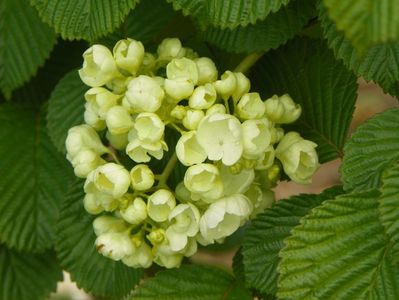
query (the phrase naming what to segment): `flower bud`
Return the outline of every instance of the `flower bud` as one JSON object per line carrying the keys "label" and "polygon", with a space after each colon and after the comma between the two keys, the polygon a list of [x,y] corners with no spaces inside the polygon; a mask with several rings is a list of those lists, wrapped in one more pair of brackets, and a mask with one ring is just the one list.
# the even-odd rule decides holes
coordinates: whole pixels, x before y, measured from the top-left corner
{"label": "flower bud", "polygon": [[236,78],[236,88],[233,93],[232,96],[234,102],[236,103],[240,100],[243,95],[249,92],[250,88],[250,81],[243,73],[239,72],[235,72],[234,74]]}
{"label": "flower bud", "polygon": [[85,123],[89,125],[98,131],[105,129],[106,125],[105,120],[101,119],[98,113],[98,112],[92,103],[86,101],[85,106],[84,119]]}
{"label": "flower bud", "polygon": [[185,52],[184,57],[185,57],[192,60],[197,59],[199,57],[198,53],[193,50],[193,49],[186,47],[183,48]]}
{"label": "flower bud", "polygon": [[137,132],[138,138],[143,141],[154,142],[159,141],[162,137],[164,133],[165,126],[161,119],[159,118],[157,114],[151,113],[141,113],[136,117],[134,127]]}
{"label": "flower bud", "polygon": [[98,217],[93,221],[93,226],[96,236],[103,235],[101,234],[112,232],[122,232],[127,230],[128,229],[125,223],[122,219],[112,216],[107,215],[103,215]]}
{"label": "flower bud", "polygon": [[109,130],[111,134],[118,135],[128,133],[133,126],[133,119],[129,112],[125,107],[121,106],[118,105],[111,108],[108,112],[106,116],[106,122],[108,129]]}
{"label": "flower bud", "polygon": [[125,150],[126,147],[128,143],[128,133],[118,134],[112,134],[108,131],[107,130],[106,137],[110,143],[110,145],[114,148],[118,150]]}
{"label": "flower bud", "polygon": [[218,72],[216,67],[214,63],[210,58],[205,57],[201,57],[194,60],[197,66],[198,72],[198,85],[203,85],[207,83],[211,83],[216,81],[218,76]]}
{"label": "flower bud", "polygon": [[237,112],[239,117],[244,120],[253,119],[258,119],[262,118],[265,112],[265,106],[258,93],[248,93],[243,95],[238,103],[237,108]]}
{"label": "flower bud", "polygon": [[159,265],[169,269],[173,268],[177,268],[181,265],[184,255],[179,253],[175,253],[171,251],[169,252],[171,253],[162,254],[164,253],[156,252],[154,258],[154,262],[155,262]]}
{"label": "flower bud", "polygon": [[174,58],[179,58],[184,56],[186,51],[185,50],[182,46],[182,45],[179,39],[175,38],[165,38],[158,47],[157,51],[159,60],[165,60],[169,61],[173,59]]}
{"label": "flower bud", "polygon": [[148,76],[144,75],[140,75],[130,81],[128,85],[128,89],[126,92],[126,98],[130,104],[133,110],[137,112],[154,112],[158,110],[161,105],[165,95],[163,89],[159,85],[156,80]]}
{"label": "flower bud", "polygon": [[287,94],[277,98],[276,94],[272,97],[265,101],[265,114],[267,118],[276,123],[282,124],[286,124],[291,123],[297,120],[300,115],[302,110],[300,105],[295,103],[289,95]]}
{"label": "flower bud", "polygon": [[84,149],[78,153],[73,159],[71,163],[74,169],[74,172],[77,177],[82,178],[86,178],[90,172],[97,168],[99,166],[106,163],[106,161],[102,159],[99,155],[92,150],[88,149]]}
{"label": "flower bud", "polygon": [[220,177],[224,187],[224,196],[235,194],[242,194],[247,191],[254,180],[255,176],[255,173],[253,169],[243,169],[236,173],[231,172],[231,167],[222,166],[220,169]]}
{"label": "flower bud", "polygon": [[218,103],[220,104],[215,104],[210,107],[206,112],[206,116],[207,116],[218,113],[221,114],[226,114],[226,107],[222,104]]}
{"label": "flower bud", "polygon": [[312,176],[319,167],[318,158],[316,150],[317,144],[304,139],[296,132],[288,132],[282,139],[278,145],[275,152],[276,156],[282,163],[285,173],[294,181],[298,183],[310,183]]}
{"label": "flower bud", "polygon": [[198,126],[200,122],[204,117],[205,115],[203,111],[201,110],[188,109],[186,113],[186,116],[183,118],[182,123],[188,130],[195,130]]}
{"label": "flower bud", "polygon": [[278,127],[272,127],[271,130],[271,144],[273,144],[277,143],[283,138],[284,134],[284,130],[282,128]]}
{"label": "flower bud", "polygon": [[154,157],[159,160],[162,159],[164,151],[168,151],[168,147],[166,143],[162,140],[155,142],[148,142],[139,140],[135,134],[131,135],[132,131],[129,134],[129,139],[130,141],[126,148],[126,152],[131,159],[138,163],[149,162],[151,159],[150,155]]}
{"label": "flower bud", "polygon": [[273,147],[271,145],[266,148],[262,157],[258,160],[256,165],[255,168],[257,170],[265,170],[269,168],[273,165],[275,157],[275,151]]}
{"label": "flower bud", "polygon": [[99,117],[103,119],[105,119],[106,114],[110,108],[116,105],[117,105],[117,101],[122,97],[113,93],[102,87],[96,87],[88,90],[84,95],[87,102],[91,103],[93,110],[97,112]]}
{"label": "flower bud", "polygon": [[194,85],[196,85],[198,81],[198,70],[196,65],[195,62],[187,58],[183,57],[183,58],[174,59],[167,65],[166,70],[167,78],[171,80],[182,79],[184,79],[188,81]]}
{"label": "flower bud", "polygon": [[269,121],[263,117],[263,119],[251,120],[244,121],[242,125],[243,135],[243,157],[247,159],[258,159],[262,157],[267,148],[270,144],[271,140],[271,134]]}
{"label": "flower bud", "polygon": [[101,205],[98,204],[96,200],[95,194],[86,194],[83,200],[84,207],[85,209],[89,214],[96,215],[104,211],[104,210]]}
{"label": "flower bud", "polygon": [[154,180],[154,175],[151,169],[146,165],[142,164],[139,164],[132,168],[130,172],[131,182],[133,189],[137,191],[144,191],[149,189],[153,186],[155,179]]}
{"label": "flower bud", "polygon": [[202,86],[198,86],[193,92],[189,99],[189,106],[194,109],[207,109],[212,106],[215,102],[217,97],[216,91],[213,85],[208,83]]}
{"label": "flower bud", "polygon": [[93,128],[88,125],[81,125],[75,126],[69,129],[68,134],[65,145],[66,145],[67,155],[68,159],[71,160],[81,151],[84,149],[89,149],[93,151],[99,155],[109,152],[109,151],[102,143],[97,133]]}
{"label": "flower bud", "polygon": [[225,100],[226,100],[235,92],[237,85],[237,81],[236,77],[233,72],[229,71],[226,71],[221,77],[221,79],[216,81],[214,84],[216,90],[219,95]]}
{"label": "flower bud", "polygon": [[134,247],[132,243],[128,234],[126,233],[120,233],[111,232],[103,234],[98,236],[95,242],[96,248],[99,253],[116,261],[120,260],[125,257],[132,255],[134,252]]}
{"label": "flower bud", "polygon": [[105,84],[115,77],[120,76],[119,72],[117,70],[116,64],[111,52],[107,47],[100,45],[94,45],[83,53],[83,60],[84,58],[83,67],[79,71],[80,79],[87,85],[93,87],[97,87],[101,86]]}
{"label": "flower bud", "polygon": [[147,216],[147,206],[143,199],[139,197],[136,197],[133,201],[126,209],[122,210],[120,210],[120,213],[123,219],[127,222],[131,224],[136,225],[140,224],[146,220]]}
{"label": "flower bud", "polygon": [[159,244],[163,242],[165,238],[165,230],[161,228],[157,228],[155,229],[153,228],[151,232],[147,235],[148,240],[154,245],[155,245]]}
{"label": "flower bud", "polygon": [[146,52],[145,53],[142,62],[140,70],[140,73],[143,74],[151,76],[154,75],[154,70],[156,66],[156,59],[154,55],[150,53]]}
{"label": "flower bud", "polygon": [[169,214],[175,206],[176,204],[175,198],[173,194],[169,191],[165,189],[160,189],[151,195],[148,199],[147,208],[149,217],[153,220],[157,222],[163,222],[167,220]]}
{"label": "flower bud", "polygon": [[173,99],[175,103],[178,103],[180,100],[187,99],[190,97],[194,90],[194,84],[188,80],[183,78],[180,78],[176,79],[165,79],[165,91],[169,97]]}
{"label": "flower bud", "polygon": [[132,78],[133,77],[118,76],[120,77],[116,77],[109,81],[105,86],[115,94],[120,95],[120,96],[125,93],[127,88],[127,84],[129,83]]}
{"label": "flower bud", "polygon": [[[94,183],[88,185],[85,189],[86,194],[84,199],[84,203],[85,201],[94,202],[105,211],[111,212],[116,210],[119,206],[119,201],[113,197],[109,195],[102,193],[98,192],[94,185]],[[88,175],[89,176],[92,183],[94,172],[93,172]]]}
{"label": "flower bud", "polygon": [[176,105],[172,110],[170,114],[172,117],[178,120],[182,120],[186,115],[186,113],[187,111],[185,106],[180,105]]}
{"label": "flower bud", "polygon": [[257,214],[261,213],[267,208],[271,207],[272,205],[275,201],[274,192],[271,190],[262,190],[261,186],[257,184],[253,184],[245,194],[251,202],[253,206],[253,210],[250,216],[250,218],[254,218]]}
{"label": "flower bud", "polygon": [[135,76],[140,67],[143,60],[144,54],[144,47],[142,43],[138,41],[129,38],[127,39],[121,40],[117,42],[113,50],[115,61],[117,66]]}
{"label": "flower bud", "polygon": [[179,160],[183,165],[188,166],[201,163],[205,160],[207,156],[204,150],[198,143],[196,137],[196,131],[191,131],[182,134],[176,145],[176,153]]}
{"label": "flower bud", "polygon": [[223,194],[223,185],[221,181],[219,171],[217,167],[211,164],[202,163],[189,167],[187,170],[184,177],[184,183],[187,188],[191,193],[192,199],[201,199],[207,202],[211,203],[220,198]]}
{"label": "flower bud", "polygon": [[130,267],[137,268],[148,268],[152,265],[153,259],[153,255],[150,247],[143,241],[142,241],[139,247],[137,247],[134,251],[133,255],[127,256],[122,259],[122,262],[126,265]]}

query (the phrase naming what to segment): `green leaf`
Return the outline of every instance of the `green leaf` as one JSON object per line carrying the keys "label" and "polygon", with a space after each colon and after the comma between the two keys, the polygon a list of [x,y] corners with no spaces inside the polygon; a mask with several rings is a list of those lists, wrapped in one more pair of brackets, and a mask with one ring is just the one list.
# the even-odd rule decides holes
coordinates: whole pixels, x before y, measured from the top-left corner
{"label": "green leaf", "polygon": [[46,111],[37,112],[30,106],[15,102],[2,104],[0,108],[0,140],[2,141],[0,149],[0,169],[3,173],[0,177],[0,240],[10,247],[27,251],[38,252],[52,247],[55,237],[54,227],[58,216],[61,199],[66,190],[71,173],[71,169],[64,158],[55,148],[47,135],[44,116]]}
{"label": "green leaf", "polygon": [[256,21],[265,19],[269,14],[278,11],[283,6],[288,4],[290,0],[167,0],[168,2],[172,2],[175,9],[182,10],[184,15],[190,15],[194,17],[205,27],[209,25],[220,27],[223,29],[228,28],[232,29],[240,25],[245,26],[249,24],[254,24]]}
{"label": "green leaf", "polygon": [[394,262],[398,264],[399,244],[399,198],[398,196],[399,192],[399,188],[398,184],[399,180],[399,161],[397,161],[384,173],[382,179],[383,183],[381,189],[382,194],[379,200],[380,205],[379,207],[380,211],[380,215],[381,221],[385,227],[387,234],[390,236],[393,243],[393,250],[392,248]]}
{"label": "green leaf", "polygon": [[65,143],[68,131],[72,127],[83,123],[84,109],[85,100],[84,95],[88,88],[81,80],[76,69],[63,76],[65,77],[58,83],[50,97],[47,118],[47,127],[52,141],[58,150],[66,154]]}
{"label": "green leaf", "polygon": [[384,91],[393,95],[399,95],[399,64],[397,63],[399,60],[399,42],[389,42],[371,46],[364,52],[362,56],[359,56],[357,52],[346,38],[342,32],[338,31],[334,23],[329,18],[324,6],[320,5],[319,7],[321,23],[323,28],[324,34],[328,41],[329,47],[332,48],[337,58],[342,60],[346,66],[354,72],[357,76],[361,76],[367,81],[373,80],[382,87]]}
{"label": "green leaf", "polygon": [[263,213],[257,216],[248,227],[242,248],[242,252],[247,286],[254,288],[262,293],[275,294],[277,289],[277,284],[278,274],[276,269],[280,259],[278,255],[283,245],[284,240],[289,237],[292,229],[299,224],[300,218],[306,215],[315,207],[319,205],[326,200],[332,199],[343,191],[341,187],[334,187],[326,190],[319,195],[305,194],[294,196],[286,200],[279,201],[272,207],[268,209]]}
{"label": "green leaf", "polygon": [[295,36],[315,13],[314,8],[314,1],[304,0],[291,0],[290,4],[284,7],[280,8],[277,12],[269,14],[265,20],[244,27],[240,26],[234,29],[222,29],[215,27],[207,27],[201,34],[203,39],[217,46],[222,49],[237,53],[244,52],[251,53],[249,52],[266,51],[276,48]]}
{"label": "green leaf", "polygon": [[214,267],[195,265],[185,265],[178,269],[172,269],[159,272],[155,277],[146,281],[133,292],[131,300],[156,300],[160,299],[169,300],[181,300],[185,299],[198,300],[248,300],[252,299],[250,292],[246,289],[230,275],[224,271]]}
{"label": "green leaf", "polygon": [[321,162],[326,162],[343,156],[343,147],[354,109],[357,87],[356,78],[341,62],[336,60],[332,51],[327,47],[323,41],[306,38],[297,38],[283,46],[266,54],[253,69],[253,82],[256,89],[262,92],[264,97],[269,97],[274,94],[281,95],[287,93],[298,103],[302,106],[302,114],[299,120],[287,128],[297,131],[307,139],[311,140],[318,144],[317,150]]}
{"label": "green leaf", "polygon": [[92,227],[95,216],[87,214],[83,206],[83,201],[84,194],[82,182],[78,182],[72,185],[62,205],[60,216],[57,227],[57,232],[56,251],[62,267],[68,272],[79,287],[98,296],[119,298],[128,294],[138,283],[143,273],[141,269],[136,269],[128,267],[119,261],[114,261],[99,254],[95,248],[95,241],[96,237]]}
{"label": "green leaf", "polygon": [[135,7],[137,0],[72,0],[30,0],[31,4],[35,6],[39,13],[42,19],[52,27],[65,39],[84,39],[92,41],[116,29],[123,21],[131,9]]}
{"label": "green leaf", "polygon": [[338,30],[343,31],[345,35],[360,53],[369,47],[378,44],[397,40],[399,37],[399,2],[396,0],[381,0],[377,1],[371,0],[349,0],[345,1],[339,0],[322,0],[327,9],[329,17],[335,22]]}
{"label": "green leaf", "polygon": [[386,167],[399,158],[399,125],[398,121],[399,115],[399,109],[392,109],[377,115],[359,126],[345,146],[345,154],[341,168],[341,179],[344,185],[344,190],[362,190],[379,186],[382,173]]}
{"label": "green leaf", "polygon": [[56,290],[57,282],[62,280],[62,272],[56,261],[54,253],[48,252],[41,254],[34,254],[14,251],[9,249],[3,245],[0,245],[0,280],[1,284],[0,295],[0,300],[19,300],[17,299],[41,300],[47,298],[49,293]]}
{"label": "green leaf", "polygon": [[11,92],[16,88],[21,86],[31,78],[49,55],[56,41],[55,35],[51,28],[41,21],[34,8],[32,8],[26,0],[2,0],[0,3],[0,90],[8,99],[11,95]]}
{"label": "green leaf", "polygon": [[399,269],[393,264],[389,255],[390,245],[379,218],[378,202],[379,192],[375,191],[339,196],[334,200],[324,202],[321,206],[313,209],[311,214],[301,219],[301,224],[292,230],[292,236],[285,240],[285,246],[280,253],[281,261],[278,267],[279,276],[277,297],[284,299],[332,299],[336,300],[357,299],[399,299]]}
{"label": "green leaf", "polygon": [[232,262],[233,271],[235,278],[240,281],[244,282],[245,280],[245,271],[243,261],[242,248],[240,248],[236,253],[233,258],[233,264]]}

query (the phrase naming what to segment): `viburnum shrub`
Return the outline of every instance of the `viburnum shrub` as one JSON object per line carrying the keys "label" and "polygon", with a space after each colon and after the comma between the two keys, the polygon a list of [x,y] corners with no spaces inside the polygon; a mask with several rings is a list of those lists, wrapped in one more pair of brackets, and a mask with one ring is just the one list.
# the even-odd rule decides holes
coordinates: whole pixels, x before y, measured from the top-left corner
{"label": "viburnum shrub", "polygon": [[[332,0],[141,0],[90,1],[86,0],[4,0],[0,5],[0,235],[0,300],[47,299],[66,270],[80,288],[100,299],[238,299],[399,299],[398,247],[399,233],[399,110],[394,108],[377,115],[360,126],[348,138],[348,131],[355,105],[358,77],[375,82],[387,93],[397,97],[399,90],[399,4],[396,0],[375,1],[367,0],[336,1]],[[335,159],[341,160],[340,184],[317,194],[302,194],[276,201],[274,191],[281,181],[309,184],[320,165]],[[227,251],[235,251],[231,272],[216,266],[199,264],[197,253]]]}

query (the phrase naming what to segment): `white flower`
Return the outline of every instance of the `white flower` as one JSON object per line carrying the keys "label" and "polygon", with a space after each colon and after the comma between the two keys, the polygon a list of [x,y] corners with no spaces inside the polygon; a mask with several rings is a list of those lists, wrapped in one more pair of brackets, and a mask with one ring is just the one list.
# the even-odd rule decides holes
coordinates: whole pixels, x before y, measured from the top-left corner
{"label": "white flower", "polygon": [[217,80],[218,72],[216,67],[214,63],[210,58],[205,57],[201,57],[194,60],[197,66],[198,72],[198,85],[203,85],[207,83],[211,83]]}
{"label": "white flower", "polygon": [[133,125],[133,119],[129,112],[125,107],[117,105],[109,109],[106,116],[106,122],[108,129],[109,130],[111,134],[118,135],[124,134],[129,132]]}
{"label": "white flower", "polygon": [[236,194],[221,199],[214,203],[212,203],[202,216],[200,220],[200,230],[203,243],[212,243],[216,240],[222,239],[232,234],[247,220],[252,211],[252,206],[248,198],[241,194]]}
{"label": "white flower", "polygon": [[131,224],[137,225],[142,223],[147,217],[147,205],[142,198],[138,197],[136,197],[129,206],[125,208],[120,210],[120,213],[123,219],[127,222]]}
{"label": "white flower", "polygon": [[109,232],[110,233],[105,233],[98,236],[95,242],[96,248],[101,254],[112,259],[116,261],[120,260],[125,257],[132,255],[134,252],[134,247],[130,238],[127,233],[123,233]]}
{"label": "white flower", "polygon": [[156,80],[148,76],[144,75],[140,75],[130,81],[128,85],[128,89],[126,92],[126,98],[129,103],[134,111],[139,112],[153,112],[157,111],[160,107],[164,98],[165,94],[163,90],[159,85]]}
{"label": "white flower", "polygon": [[90,89],[86,92],[84,96],[87,102],[90,102],[93,109],[98,115],[100,118],[105,119],[106,114],[111,107],[117,105],[117,101],[122,97],[119,95],[117,95],[102,87],[95,87]]}
{"label": "white flower", "polygon": [[226,100],[235,92],[237,85],[237,81],[236,77],[233,72],[229,71],[226,71],[221,77],[221,79],[216,81],[214,84],[216,90],[219,95],[225,100]]}
{"label": "white flower", "polygon": [[192,237],[196,235],[199,230],[199,226],[200,214],[198,210],[194,205],[190,204],[179,204],[169,213],[168,219],[171,224],[166,231],[166,236],[169,241],[170,247],[172,250],[177,252],[183,250],[187,246],[188,242],[188,237]]}
{"label": "white flower", "polygon": [[267,190],[262,187],[258,184],[253,184],[245,194],[251,202],[253,206],[253,210],[251,214],[250,218],[254,218],[257,214],[261,213],[267,208],[271,207],[275,200],[274,193],[272,190]]}
{"label": "white flower", "polygon": [[234,174],[231,172],[230,167],[222,166],[220,169],[220,175],[224,188],[224,196],[227,196],[235,194],[242,194],[246,192],[252,183],[255,177],[255,173],[253,169],[243,169],[239,172]]}
{"label": "white flower", "polygon": [[165,91],[169,97],[173,99],[175,103],[178,103],[180,100],[187,99],[190,97],[194,90],[194,85],[190,80],[183,78],[178,78],[176,79],[165,79],[164,87]]}
{"label": "white flower", "polygon": [[230,166],[237,162],[241,157],[243,149],[241,124],[239,120],[232,115],[215,113],[204,118],[199,124],[197,132],[197,138],[198,142],[206,152],[209,159],[212,160],[222,160],[223,164]]}
{"label": "white flower", "polygon": [[97,153],[90,149],[83,149],[76,155],[74,157],[71,162],[74,169],[74,172],[76,176],[82,178],[86,178],[90,172],[97,168],[99,166],[106,163],[106,161],[101,158]]}
{"label": "white flower", "polygon": [[98,131],[105,129],[106,125],[105,121],[100,117],[98,112],[95,106],[90,102],[86,102],[84,106],[85,108],[84,115],[84,119],[85,123],[89,125]]}
{"label": "white flower", "polygon": [[316,150],[317,144],[304,139],[296,132],[288,132],[282,139],[278,145],[275,152],[276,157],[281,161],[285,172],[292,180],[298,183],[310,183],[312,176],[319,167],[318,158]]}
{"label": "white flower", "polygon": [[146,241],[141,241],[138,246],[135,246],[134,250],[132,255],[122,258],[122,262],[126,265],[130,267],[137,268],[149,268],[152,264],[153,260],[153,256],[151,248],[144,242]]}
{"label": "white flower", "polygon": [[155,142],[159,141],[162,137],[164,133],[165,126],[164,124],[157,114],[151,113],[141,113],[136,116],[134,127],[137,133],[137,137],[142,141]]}
{"label": "white flower", "polygon": [[115,77],[121,76],[117,69],[116,64],[111,52],[107,47],[100,45],[94,45],[83,53],[83,60],[84,58],[83,67],[79,71],[80,78],[85,84],[92,87],[96,87],[101,86],[105,84]]}
{"label": "white flower", "polygon": [[218,113],[221,114],[226,114],[226,107],[222,104],[218,103],[213,105],[209,108],[208,108],[206,112],[206,116]]}
{"label": "white flower", "polygon": [[260,159],[263,155],[266,150],[270,145],[271,139],[271,135],[270,124],[267,119],[263,118],[264,119],[251,120],[247,120],[242,124],[243,136],[243,157],[249,159]]}
{"label": "white flower", "polygon": [[81,151],[85,149],[89,149],[93,151],[99,155],[109,152],[109,151],[102,143],[96,131],[90,126],[85,124],[86,125],[81,125],[75,126],[69,129],[67,138],[65,143],[67,152],[67,159],[71,160]]}
{"label": "white flower", "polygon": [[182,45],[179,39],[175,38],[165,38],[160,44],[157,49],[158,57],[161,60],[166,60],[168,61],[173,59],[174,58],[179,58],[184,56],[186,51],[182,46]]}
{"label": "white flower", "polygon": [[187,109],[186,114],[182,121],[182,124],[189,130],[195,130],[198,126],[200,122],[204,117],[205,115],[203,111],[201,110]]}
{"label": "white flower", "polygon": [[276,95],[265,101],[265,114],[267,118],[276,123],[284,124],[291,123],[297,120],[302,112],[300,104],[296,104],[288,94],[278,97]]}
{"label": "white flower", "polygon": [[258,160],[256,165],[255,168],[257,170],[265,170],[269,168],[273,165],[275,157],[275,151],[273,147],[271,145],[266,148],[262,157]]}
{"label": "white flower", "polygon": [[118,134],[112,134],[108,131],[107,130],[106,137],[112,147],[118,150],[125,150],[126,147],[128,143],[128,133]]}
{"label": "white flower", "polygon": [[143,191],[147,190],[153,186],[155,180],[154,175],[152,171],[147,165],[143,164],[138,164],[132,168],[130,172],[131,182],[133,189],[139,191]]}
{"label": "white flower", "polygon": [[258,119],[263,117],[265,112],[265,106],[258,93],[245,93],[240,99],[237,106],[237,112],[239,117],[244,120],[253,119]]}
{"label": "white flower", "polygon": [[237,103],[243,95],[249,92],[251,85],[250,86],[250,81],[243,73],[239,72],[235,72],[234,74],[236,78],[236,87],[232,95],[232,98],[235,103]]}
{"label": "white flower", "polygon": [[169,245],[166,241],[161,244],[156,246],[155,245],[153,249],[154,255],[154,260],[157,264],[166,268],[176,268],[180,267],[182,261],[184,257],[185,256],[181,253],[177,253],[171,250]]}
{"label": "white flower", "polygon": [[220,174],[218,168],[214,165],[205,163],[201,163],[190,167],[187,169],[184,178],[184,183],[187,189],[191,192],[191,196],[194,200],[201,199],[207,202],[213,202],[218,199],[223,195],[223,185],[220,178]]}
{"label": "white flower", "polygon": [[190,132],[183,133],[176,145],[176,153],[179,160],[183,165],[188,166],[201,163],[206,159],[207,155],[202,147],[198,143],[196,137],[196,131],[188,131]]}
{"label": "white flower", "polygon": [[[88,205],[97,205],[98,210],[100,208],[105,211],[110,211],[108,212],[115,211],[119,206],[119,201],[113,197],[109,195],[100,192],[95,188],[94,184],[88,184],[87,188],[86,189],[86,194],[84,198],[84,202]],[[88,177],[94,178],[93,177],[94,173],[90,173]],[[90,211],[90,207],[88,207],[87,211],[93,214],[97,214]],[[85,208],[86,208],[86,204],[85,203]],[[90,192],[87,191],[90,190]]]}
{"label": "white flower", "polygon": [[130,185],[130,175],[128,171],[122,166],[118,164],[112,163],[108,163],[99,167],[95,170],[90,173],[86,180],[85,185],[85,189],[86,193],[92,193],[98,191],[106,194],[111,196],[115,198],[119,198],[127,192]]}
{"label": "white flower", "polygon": [[105,215],[104,215],[97,217],[93,222],[93,228],[96,235],[97,236],[101,235],[105,233],[114,232],[123,232],[127,230],[128,229],[125,222],[121,219],[113,216]]}
{"label": "white flower", "polygon": [[168,150],[167,144],[163,140],[155,142],[148,142],[142,141],[137,138],[129,138],[130,141],[126,148],[126,152],[131,159],[138,163],[149,162],[151,159],[150,155],[154,157],[159,160],[163,158],[163,152]]}
{"label": "white flower", "polygon": [[164,241],[165,237],[165,230],[161,228],[154,228],[154,226],[151,230],[151,232],[146,236],[149,241],[154,245],[160,244]]}
{"label": "white flower", "polygon": [[157,222],[162,222],[168,219],[169,214],[176,205],[176,201],[174,195],[169,191],[165,189],[160,189],[152,194],[148,199],[147,208],[149,217]]}
{"label": "white flower", "polygon": [[209,83],[206,84],[201,86],[196,87],[189,99],[189,106],[194,109],[207,109],[212,106],[215,102],[217,98],[216,90],[215,89],[213,85]]}
{"label": "white flower", "polygon": [[121,40],[117,42],[113,49],[114,58],[118,67],[124,70],[129,72],[130,74],[135,75],[139,69],[143,60],[144,54],[144,47],[142,43],[138,41],[129,38],[127,39]]}
{"label": "white flower", "polygon": [[96,199],[95,194],[86,194],[83,200],[84,207],[85,209],[89,214],[96,215],[104,211],[103,207],[98,203]]}
{"label": "white flower", "polygon": [[190,59],[184,57],[182,58],[178,58],[174,59],[167,65],[166,70],[167,78],[173,80],[180,79],[184,79],[188,81],[194,85],[198,82],[198,70],[196,65],[194,61]]}

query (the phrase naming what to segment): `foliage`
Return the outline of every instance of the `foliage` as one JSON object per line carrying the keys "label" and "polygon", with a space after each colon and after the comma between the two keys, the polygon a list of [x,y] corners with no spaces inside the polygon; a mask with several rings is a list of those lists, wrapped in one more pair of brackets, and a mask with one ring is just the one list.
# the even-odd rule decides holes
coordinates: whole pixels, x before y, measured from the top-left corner
{"label": "foliage", "polygon": [[[79,287],[96,296],[117,299],[251,299],[255,296],[261,299],[399,299],[398,255],[399,251],[399,127],[399,109],[390,109],[367,120],[349,138],[348,133],[355,106],[358,76],[374,82],[393,97],[399,95],[399,2],[395,0],[249,0],[141,0],[116,1],[72,0],[2,0],[0,6],[0,300],[46,299],[62,278],[62,269],[68,272]],[[87,88],[80,79],[77,70],[82,64],[82,53],[93,44],[100,43],[112,48],[117,41],[128,37],[143,41],[146,49],[156,53],[156,46],[166,37],[177,37],[200,54],[214,60],[221,71],[234,68],[247,73],[252,83],[251,89],[260,93],[262,99],[289,94],[303,109],[297,122],[283,126],[285,131],[295,131],[318,145],[316,149],[321,163],[341,158],[341,187],[330,188],[317,195],[301,194],[275,203],[246,224],[238,239],[233,238],[217,248],[239,247],[233,263],[233,275],[217,267],[197,265],[186,258],[181,268],[168,270],[131,268],[102,256],[97,252],[92,224],[95,217],[84,211],[82,181],[73,182],[73,173],[65,158],[65,141],[69,128],[82,123]],[[180,165],[171,171],[168,183],[174,188],[181,181],[186,168]],[[152,164],[160,173],[174,156],[167,152],[165,161]],[[168,144],[175,145],[178,138],[168,130],[166,136]],[[165,76],[162,67],[157,75]],[[269,189],[265,179],[262,188]]]}

